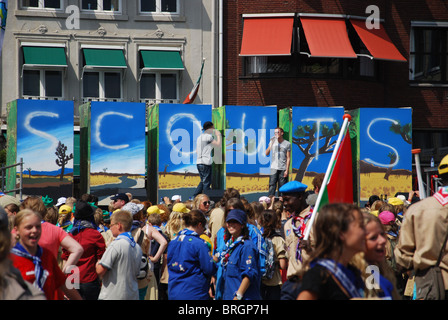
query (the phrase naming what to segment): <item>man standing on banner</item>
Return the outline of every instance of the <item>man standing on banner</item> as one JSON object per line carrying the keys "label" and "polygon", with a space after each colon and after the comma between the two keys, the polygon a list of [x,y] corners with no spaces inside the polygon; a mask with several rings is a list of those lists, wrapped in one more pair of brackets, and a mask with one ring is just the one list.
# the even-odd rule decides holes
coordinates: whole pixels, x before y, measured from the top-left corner
{"label": "man standing on banner", "polygon": [[[411,205],[406,212],[400,232],[398,244],[394,251],[396,263],[406,271],[415,271],[416,300],[439,299],[448,299],[448,251],[446,247],[448,232],[448,154],[442,160],[438,168],[438,176],[442,181],[442,187],[432,196],[424,199]],[[428,270],[433,267],[439,264],[443,281],[440,281],[441,289],[441,295],[437,297],[431,297],[427,295],[428,284],[423,277],[428,278]],[[437,286],[437,283],[429,283],[433,286]]]}
{"label": "man standing on banner", "polygon": [[305,191],[308,186],[298,181],[291,181],[283,185],[279,190],[282,194],[285,209],[291,216],[287,221],[284,226],[286,253],[288,259],[287,276],[287,281],[282,285],[281,300],[295,300],[299,292],[301,279],[304,273],[303,264],[308,255],[305,249],[303,249],[303,240],[306,224],[311,214],[311,210],[306,201],[307,195]]}
{"label": "man standing on banner", "polygon": [[288,181],[288,176],[290,164],[290,160],[291,146],[290,142],[283,138],[284,132],[283,128],[277,127],[274,131],[274,137],[270,141],[269,145],[266,151],[266,156],[269,156],[272,151],[271,164],[271,173],[269,183],[269,196],[275,196],[277,185],[279,189]]}
{"label": "man standing on banner", "polygon": [[[194,193],[194,197],[201,193],[206,193],[206,191],[211,189],[212,169],[212,165],[213,159],[212,152],[215,147],[221,147],[221,135],[219,131],[215,129],[213,123],[208,121],[203,124],[203,133],[198,137],[197,142],[197,167],[200,178],[200,182],[197,187]],[[215,135],[216,139],[214,138],[213,134]]]}

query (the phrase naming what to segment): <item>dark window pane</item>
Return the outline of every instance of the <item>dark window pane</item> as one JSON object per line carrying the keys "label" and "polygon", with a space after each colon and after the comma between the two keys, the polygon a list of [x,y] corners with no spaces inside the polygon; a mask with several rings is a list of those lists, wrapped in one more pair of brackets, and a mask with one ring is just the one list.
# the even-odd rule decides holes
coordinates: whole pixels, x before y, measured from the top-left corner
{"label": "dark window pane", "polygon": [[38,7],[38,0],[23,0],[22,5],[24,7]]}
{"label": "dark window pane", "polygon": [[38,70],[24,70],[23,75],[23,95],[26,96],[40,96],[40,71]]}
{"label": "dark window pane", "polygon": [[53,97],[62,97],[62,72],[60,71],[46,71],[45,74],[45,88],[46,96]]}
{"label": "dark window pane", "polygon": [[156,10],[156,0],[140,0],[141,6],[141,11],[144,12],[155,12]]}
{"label": "dark window pane", "polygon": [[161,10],[163,12],[177,12],[177,0],[161,0],[162,7]]}
{"label": "dark window pane", "polygon": [[99,97],[99,73],[95,72],[85,72],[83,76],[83,97]]}
{"label": "dark window pane", "polygon": [[119,0],[103,0],[103,10],[106,11],[119,11]]}
{"label": "dark window pane", "polygon": [[156,96],[155,91],[155,87],[156,83],[155,74],[143,74],[141,78],[140,85],[140,98],[143,99],[155,99]]}
{"label": "dark window pane", "polygon": [[177,99],[177,92],[176,75],[174,74],[162,74],[161,77],[161,99]]}
{"label": "dark window pane", "polygon": [[82,9],[87,10],[97,10],[97,0],[83,0],[82,3]]}
{"label": "dark window pane", "polygon": [[60,0],[45,0],[44,5],[45,8],[52,8],[59,9],[61,8],[60,4]]}
{"label": "dark window pane", "polygon": [[121,98],[121,91],[120,78],[121,78],[119,73],[115,73],[105,72],[104,76],[105,88],[105,98]]}

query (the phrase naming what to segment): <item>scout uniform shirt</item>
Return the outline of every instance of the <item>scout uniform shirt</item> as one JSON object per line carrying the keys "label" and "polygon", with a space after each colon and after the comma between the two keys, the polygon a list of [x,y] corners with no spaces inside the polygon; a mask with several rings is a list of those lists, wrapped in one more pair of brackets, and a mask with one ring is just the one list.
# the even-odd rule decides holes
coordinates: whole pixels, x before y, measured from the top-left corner
{"label": "scout uniform shirt", "polygon": [[[301,223],[298,221],[294,221],[294,218],[292,216],[285,224],[284,228],[285,232],[285,236],[286,254],[288,259],[287,278],[289,279],[292,277],[297,276],[301,277],[304,273],[303,264],[308,257],[308,255],[305,250],[301,250],[301,255],[302,261],[296,259],[297,247],[299,239],[294,232],[292,225],[293,221],[296,227],[299,227]],[[310,213],[310,207],[308,207],[299,214],[299,217],[304,218]],[[310,236],[310,240],[313,232],[311,231]]]}
{"label": "scout uniform shirt", "polygon": [[[409,207],[405,214],[400,233],[398,244],[394,251],[395,255],[396,263],[407,269],[422,270],[435,265],[448,230],[448,204],[442,205],[434,195],[418,202]],[[445,286],[445,290],[448,290],[448,255],[445,247],[445,253],[442,257],[440,264],[441,271]]]}

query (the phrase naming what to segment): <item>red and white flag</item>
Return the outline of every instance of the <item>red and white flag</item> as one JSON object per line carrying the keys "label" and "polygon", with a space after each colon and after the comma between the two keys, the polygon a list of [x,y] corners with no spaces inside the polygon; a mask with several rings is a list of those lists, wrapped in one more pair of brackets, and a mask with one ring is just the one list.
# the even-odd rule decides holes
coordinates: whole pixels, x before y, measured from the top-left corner
{"label": "red and white flag", "polygon": [[184,104],[189,104],[193,103],[198,93],[199,88],[201,79],[202,77],[203,69],[205,61],[205,59],[203,59],[201,68],[200,75],[196,83],[193,88],[185,99],[183,103]]}

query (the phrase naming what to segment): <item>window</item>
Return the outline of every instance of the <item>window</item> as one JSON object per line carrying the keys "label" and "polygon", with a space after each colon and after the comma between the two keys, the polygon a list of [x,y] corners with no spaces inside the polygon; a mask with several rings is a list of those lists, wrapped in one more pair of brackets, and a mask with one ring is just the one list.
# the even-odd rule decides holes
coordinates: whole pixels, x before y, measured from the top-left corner
{"label": "window", "polygon": [[83,98],[89,99],[110,100],[121,99],[121,72],[105,71],[86,71],[83,75]]}
{"label": "window", "polygon": [[121,11],[121,0],[82,0],[82,10],[101,11]]}
{"label": "window", "polygon": [[83,98],[87,99],[102,100],[120,100],[122,97],[122,77],[127,67],[123,49],[120,47],[82,45],[83,67],[83,73],[82,77],[83,87]]}
{"label": "window", "polygon": [[23,96],[38,97],[63,98],[63,75],[62,71],[54,70],[27,70],[29,69],[23,71]]}
{"label": "window", "polygon": [[140,82],[140,100],[151,100],[155,102],[178,102],[178,90],[177,86],[178,80],[178,75],[175,73],[164,73],[157,72],[153,73],[143,73]]}
{"label": "window", "polygon": [[22,7],[25,8],[48,9],[62,9],[61,6],[61,0],[22,0]]}
{"label": "window", "polygon": [[171,14],[175,14],[179,13],[179,0],[140,0],[140,12],[144,13]]}
{"label": "window", "polygon": [[434,27],[436,28],[414,27],[411,34],[410,70],[410,80],[414,82],[427,83],[448,83],[448,70],[447,66],[448,58],[448,51],[447,47],[448,39],[448,28]]}

